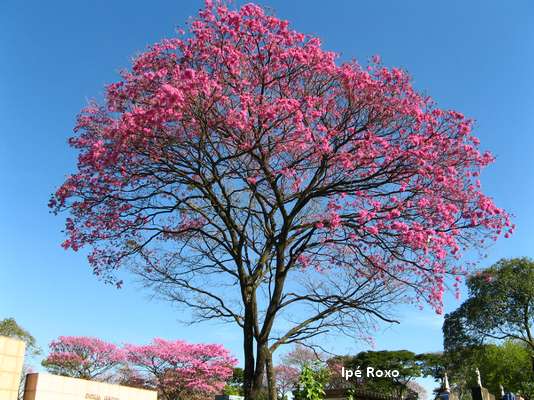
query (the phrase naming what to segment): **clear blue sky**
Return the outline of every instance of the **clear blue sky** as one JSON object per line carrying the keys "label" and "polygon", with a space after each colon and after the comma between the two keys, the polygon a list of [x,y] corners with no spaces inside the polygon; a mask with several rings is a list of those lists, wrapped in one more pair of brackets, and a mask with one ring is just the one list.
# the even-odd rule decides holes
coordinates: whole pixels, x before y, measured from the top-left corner
{"label": "clear blue sky", "polygon": [[[119,69],[130,65],[131,56],[163,37],[168,37],[203,5],[201,1],[155,0],[31,1],[3,0],[0,4],[0,317],[12,316],[35,335],[42,346],[59,335],[93,335],[117,342],[145,342],[156,336],[207,342],[221,342],[240,356],[240,335],[229,327],[187,326],[178,321],[180,314],[169,305],[149,298],[149,294],[132,283],[120,291],[104,285],[93,277],[83,255],[65,251],[60,247],[63,219],[47,213],[48,196],[74,167],[75,153],[66,146],[77,113],[90,98],[101,98],[104,85],[115,80]],[[494,197],[498,205],[514,213],[518,229],[512,239],[502,240],[490,250],[487,265],[501,257],[534,256],[534,216],[532,202],[534,195],[534,3],[528,0],[507,1],[354,1],[266,0],[259,3],[273,8],[279,17],[289,20],[297,30],[321,36],[325,49],[341,52],[343,58],[355,58],[363,62],[378,52],[386,65],[403,67],[413,75],[415,86],[433,96],[441,106],[456,109],[477,120],[476,129],[484,148],[495,152],[498,161],[483,174],[484,190]],[[409,308],[398,311],[403,323],[376,335],[377,348],[406,348],[417,352],[441,350],[441,319],[428,311],[422,312]],[[364,349],[366,345],[340,341],[331,347],[342,353]],[[459,304],[449,296],[446,311],[454,309]]]}

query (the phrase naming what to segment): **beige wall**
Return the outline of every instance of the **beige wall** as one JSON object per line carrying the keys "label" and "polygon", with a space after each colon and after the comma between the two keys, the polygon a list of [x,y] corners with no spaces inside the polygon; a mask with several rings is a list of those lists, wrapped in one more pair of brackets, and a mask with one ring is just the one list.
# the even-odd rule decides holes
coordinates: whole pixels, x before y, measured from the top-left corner
{"label": "beige wall", "polygon": [[98,382],[38,373],[40,374],[28,374],[24,394],[24,400],[157,400],[157,393],[153,391],[138,389],[129,387]]}
{"label": "beige wall", "polygon": [[19,386],[24,359],[25,347],[25,343],[19,340],[0,336],[0,400],[17,400]]}

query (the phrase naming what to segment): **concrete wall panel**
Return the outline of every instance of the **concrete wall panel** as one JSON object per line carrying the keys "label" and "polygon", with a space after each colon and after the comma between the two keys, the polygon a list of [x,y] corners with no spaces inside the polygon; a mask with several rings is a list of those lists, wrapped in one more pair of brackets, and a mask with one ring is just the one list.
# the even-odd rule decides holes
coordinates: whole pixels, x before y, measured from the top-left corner
{"label": "concrete wall panel", "polygon": [[17,400],[18,392],[24,359],[25,347],[25,342],[16,339],[0,336],[0,400]]}
{"label": "concrete wall panel", "polygon": [[39,373],[27,375],[27,383],[25,389],[24,400],[157,400],[157,395],[156,391],[144,390],[130,387],[98,382]]}

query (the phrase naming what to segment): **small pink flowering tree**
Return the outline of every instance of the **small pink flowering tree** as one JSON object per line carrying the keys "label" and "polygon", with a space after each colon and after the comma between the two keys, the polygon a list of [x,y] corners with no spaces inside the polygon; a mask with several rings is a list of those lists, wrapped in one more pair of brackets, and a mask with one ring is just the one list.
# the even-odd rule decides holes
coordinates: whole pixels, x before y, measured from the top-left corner
{"label": "small pink flowering tree", "polygon": [[297,368],[292,366],[282,364],[275,367],[274,371],[276,378],[276,383],[278,399],[285,400],[289,397],[286,396],[291,393],[297,386],[298,384],[301,371]]}
{"label": "small pink flowering tree", "polygon": [[415,91],[403,69],[383,67],[377,58],[367,69],[354,62],[336,63],[336,54],[322,49],[319,39],[291,30],[287,22],[276,18],[250,3],[235,11],[209,1],[191,23],[189,35],[160,42],[136,58],[133,67],[107,88],[105,105],[93,104],[81,113],[71,145],[79,151],[78,169],[57,191],[49,204],[57,211],[68,211],[65,248],[91,247],[89,261],[97,275],[120,286],[119,267],[127,266],[160,294],[195,311],[196,320],[219,319],[236,323],[243,331],[245,397],[257,398],[266,368],[271,400],[276,398],[272,354],[282,344],[302,342],[330,330],[361,337],[372,319],[392,321],[386,310],[399,299],[428,303],[440,313],[448,275],[459,279],[467,270],[459,259],[463,249],[479,246],[513,230],[507,214],[482,192],[478,175],[494,158],[478,150],[478,139],[471,133],[472,121],[457,112],[438,108],[430,98]]}
{"label": "small pink flowering tree", "polygon": [[213,398],[213,395],[221,392],[227,380],[232,376],[233,368],[237,362],[223,346],[212,344],[190,344],[183,341],[169,341],[161,339],[154,339],[150,345],[125,345],[128,361],[132,368],[137,370],[147,384],[158,392],[163,400],[187,400],[192,399],[205,400]]}
{"label": "small pink flowering tree", "polygon": [[309,346],[305,346],[301,344],[296,344],[293,348],[289,353],[285,354],[282,358],[282,364],[288,366],[293,367],[300,370],[306,365],[313,364],[319,362],[324,362],[327,358],[326,354],[316,351],[313,347]]}
{"label": "small pink flowering tree", "polygon": [[115,345],[96,338],[88,337],[62,336],[50,343],[50,351],[48,356],[42,361],[42,365],[49,371],[55,374],[77,378],[106,381],[112,379],[112,373],[119,365],[125,361],[125,353]]}

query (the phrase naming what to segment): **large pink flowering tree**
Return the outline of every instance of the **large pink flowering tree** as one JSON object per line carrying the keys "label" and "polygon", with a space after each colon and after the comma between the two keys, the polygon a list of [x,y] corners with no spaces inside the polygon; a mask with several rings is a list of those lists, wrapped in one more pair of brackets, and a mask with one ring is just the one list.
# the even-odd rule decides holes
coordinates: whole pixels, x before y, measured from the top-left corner
{"label": "large pink flowering tree", "polygon": [[115,345],[96,338],[88,337],[66,336],[62,336],[51,342],[49,355],[42,361],[42,365],[49,371],[55,374],[77,378],[107,381],[112,379],[114,370],[125,361],[125,353]]}
{"label": "large pink flowering tree", "polygon": [[136,58],[132,68],[108,88],[104,105],[92,104],[81,113],[71,145],[79,152],[78,168],[54,194],[50,205],[57,211],[67,210],[65,249],[92,248],[88,259],[98,276],[120,285],[119,267],[129,267],[162,295],[193,310],[198,321],[215,318],[235,322],[243,331],[246,399],[256,397],[266,368],[271,400],[276,394],[271,353],[285,343],[304,341],[329,330],[362,336],[372,318],[391,321],[384,306],[398,299],[427,302],[440,313],[448,276],[459,277],[467,271],[459,260],[463,249],[483,244],[511,231],[508,215],[483,194],[478,178],[481,169],[492,161],[492,155],[478,151],[478,140],[471,132],[472,122],[459,112],[439,109],[430,98],[415,92],[405,71],[383,67],[377,58],[365,69],[355,62],[337,63],[335,54],[322,49],[319,39],[292,30],[286,21],[275,18],[256,5],[248,4],[235,11],[209,0],[183,36],[158,43]]}
{"label": "large pink flowering tree", "polygon": [[125,349],[130,366],[139,372],[147,386],[158,391],[160,397],[165,400],[205,400],[212,399],[214,394],[220,393],[224,387],[227,380],[232,376],[233,368],[237,362],[222,345],[198,344],[190,344],[183,341],[169,341],[162,339],[154,339],[150,345],[126,345]]}

